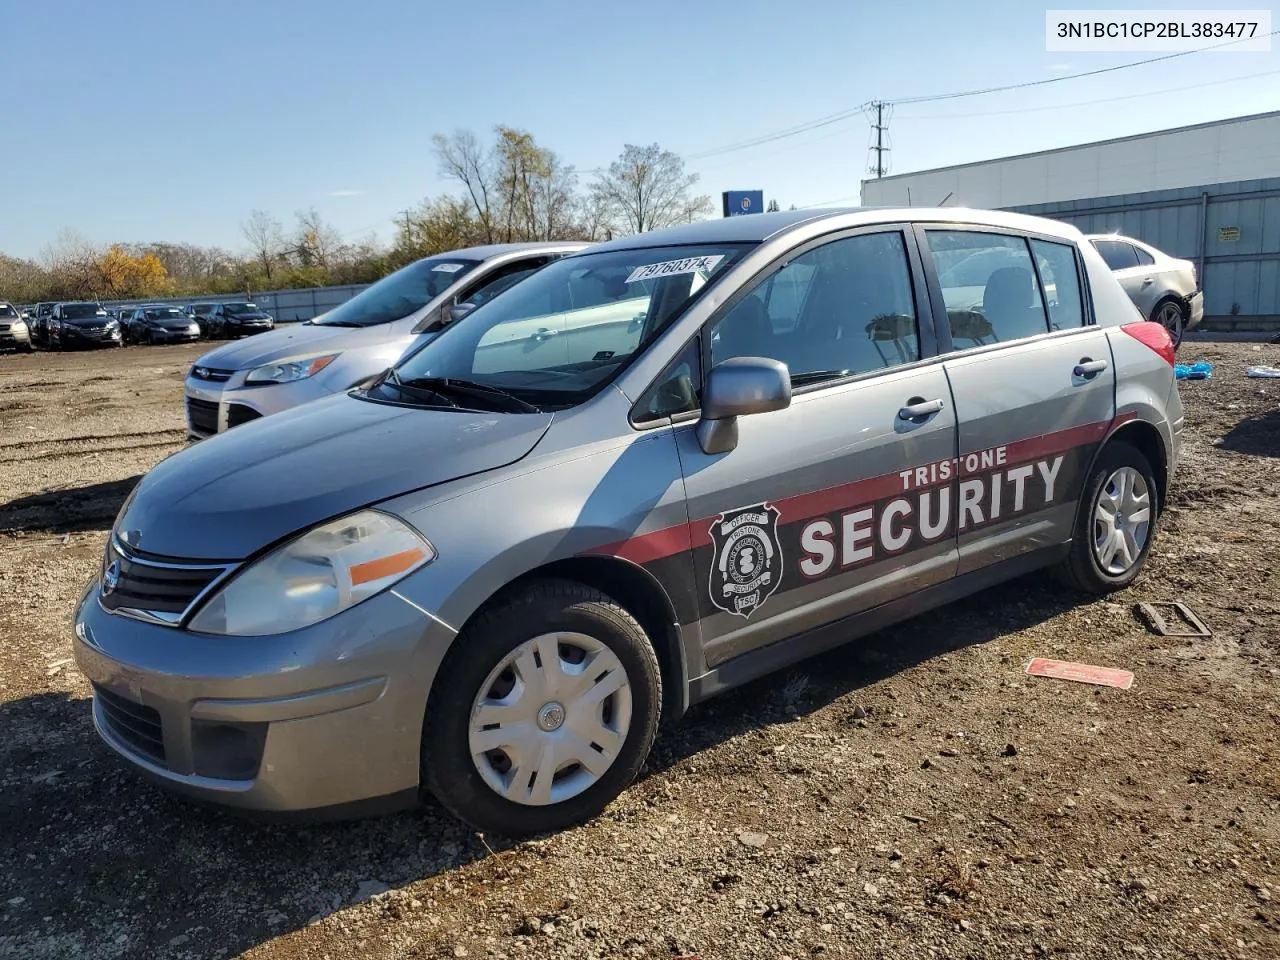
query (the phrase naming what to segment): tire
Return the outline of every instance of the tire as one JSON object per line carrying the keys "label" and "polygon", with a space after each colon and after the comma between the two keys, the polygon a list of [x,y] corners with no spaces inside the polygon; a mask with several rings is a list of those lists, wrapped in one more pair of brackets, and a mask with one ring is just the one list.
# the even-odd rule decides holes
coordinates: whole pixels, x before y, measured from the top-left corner
{"label": "tire", "polygon": [[159,341],[154,330],[149,330],[147,336],[147,341],[148,345],[153,346],[159,345]]}
{"label": "tire", "polygon": [[[481,831],[514,837],[559,830],[596,816],[634,780],[652,747],[662,703],[661,677],[654,648],[635,617],[607,596],[575,581],[535,581],[517,594],[486,609],[454,641],[439,672],[427,706],[423,737],[423,786],[455,816]],[[524,718],[481,726],[471,718],[487,697],[492,712]],[[605,670],[593,685],[573,681],[588,674],[573,671],[577,654],[585,654],[581,661]],[[548,642],[554,645],[557,668],[543,670]],[[509,658],[523,650],[529,677]],[[617,670],[622,670],[621,687],[602,697],[596,691],[619,682]],[[594,772],[574,759],[586,755],[601,766]],[[550,745],[560,751],[547,768],[545,750]],[[560,684],[560,690],[541,688],[545,677]],[[618,738],[617,751],[609,751],[609,737]],[[540,774],[558,768],[557,779]],[[473,736],[480,739],[473,759]],[[496,744],[484,753],[484,742]]]}
{"label": "tire", "polygon": [[[1086,483],[1074,529],[1070,553],[1058,568],[1059,577],[1069,586],[1086,593],[1101,596],[1127,587],[1138,575],[1146,561],[1157,531],[1160,494],[1152,467],[1143,453],[1126,442],[1114,441],[1106,446],[1097,457]],[[1125,544],[1108,565],[1105,561],[1116,534],[1105,525],[1111,521],[1099,518],[1116,501],[1113,497],[1118,488],[1112,481],[1118,474],[1140,478],[1145,491],[1145,499],[1137,497],[1121,498],[1120,511],[1132,520],[1146,511],[1145,529],[1140,522],[1129,527],[1132,537],[1119,533]],[[1131,488],[1137,490],[1137,484],[1131,482]]]}
{"label": "tire", "polygon": [[34,352],[35,348],[33,344],[29,341],[18,349],[25,354],[30,354]]}
{"label": "tire", "polygon": [[1157,303],[1152,312],[1151,318],[1152,322],[1159,323],[1168,330],[1176,350],[1181,344],[1188,319],[1188,311],[1186,305],[1178,299],[1173,297],[1166,297]]}

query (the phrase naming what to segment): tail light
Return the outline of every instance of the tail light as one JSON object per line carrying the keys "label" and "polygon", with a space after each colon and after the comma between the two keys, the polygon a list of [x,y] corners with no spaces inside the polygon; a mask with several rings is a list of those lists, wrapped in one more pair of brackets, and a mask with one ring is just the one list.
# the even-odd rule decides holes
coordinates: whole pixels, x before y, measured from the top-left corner
{"label": "tail light", "polygon": [[1121,330],[1140,342],[1162,357],[1172,368],[1175,364],[1175,347],[1168,331],[1162,324],[1151,322],[1144,321],[1121,325]]}

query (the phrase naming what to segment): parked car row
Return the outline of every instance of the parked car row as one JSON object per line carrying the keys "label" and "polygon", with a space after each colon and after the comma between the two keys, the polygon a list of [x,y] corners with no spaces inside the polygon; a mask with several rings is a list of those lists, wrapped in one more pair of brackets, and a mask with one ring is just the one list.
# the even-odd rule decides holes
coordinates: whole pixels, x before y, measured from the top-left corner
{"label": "parked car row", "polygon": [[26,312],[6,303],[0,304],[0,350],[6,347],[29,351],[37,347],[52,350],[136,344],[162,344],[191,342],[201,339],[236,339],[274,329],[274,319],[251,302],[193,304],[184,308],[168,304],[146,304],[134,307],[108,308],[94,301],[39,302]]}
{"label": "parked car row", "polygon": [[1075,227],[1029,216],[970,210],[909,208],[778,212],[708,221],[594,245],[491,246],[424,259],[381,281],[319,321],[221,347],[200,359],[187,381],[188,418],[198,436],[271,413],[167,457],[135,486],[113,526],[100,569],[78,602],[71,639],[80,671],[93,687],[94,729],[116,752],[166,787],[210,802],[268,811],[355,811],[407,805],[428,793],[479,831],[511,836],[559,829],[599,814],[641,771],[658,728],[694,704],[806,657],[1017,576],[1052,567],[1074,589],[1099,596],[1130,585],[1147,560],[1178,460],[1183,422],[1169,331],[1139,314],[1098,251]]}

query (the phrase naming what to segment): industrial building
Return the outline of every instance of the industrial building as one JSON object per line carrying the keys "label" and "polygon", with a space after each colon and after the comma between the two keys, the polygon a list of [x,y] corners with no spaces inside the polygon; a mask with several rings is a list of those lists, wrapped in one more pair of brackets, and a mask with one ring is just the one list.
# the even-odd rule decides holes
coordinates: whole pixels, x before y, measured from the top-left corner
{"label": "industrial building", "polygon": [[862,183],[862,203],[869,205],[961,206],[1012,210],[1067,221],[1088,233],[1116,232],[1132,236],[1172,254],[1195,261],[1205,294],[1206,330],[1280,330],[1280,110],[1046,151],[866,180]]}

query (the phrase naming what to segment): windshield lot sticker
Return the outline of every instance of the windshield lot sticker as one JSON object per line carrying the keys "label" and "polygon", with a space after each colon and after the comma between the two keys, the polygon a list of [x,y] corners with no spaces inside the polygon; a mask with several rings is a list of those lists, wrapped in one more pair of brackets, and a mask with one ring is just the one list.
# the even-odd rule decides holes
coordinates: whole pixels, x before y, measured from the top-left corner
{"label": "windshield lot sticker", "polygon": [[438,272],[453,273],[461,270],[463,265],[458,263],[444,263],[436,265],[432,268],[433,272]]}
{"label": "windshield lot sticker", "polygon": [[709,255],[684,258],[679,260],[667,261],[635,268],[625,282],[629,284],[641,281],[669,276],[702,272],[708,275],[713,272],[723,259],[724,255]]}
{"label": "windshield lot sticker", "polygon": [[766,502],[721,514],[711,525],[710,533],[715,553],[710,573],[710,598],[715,605],[724,611],[749,619],[779,586],[782,572],[782,559],[777,532],[779,510]]}

